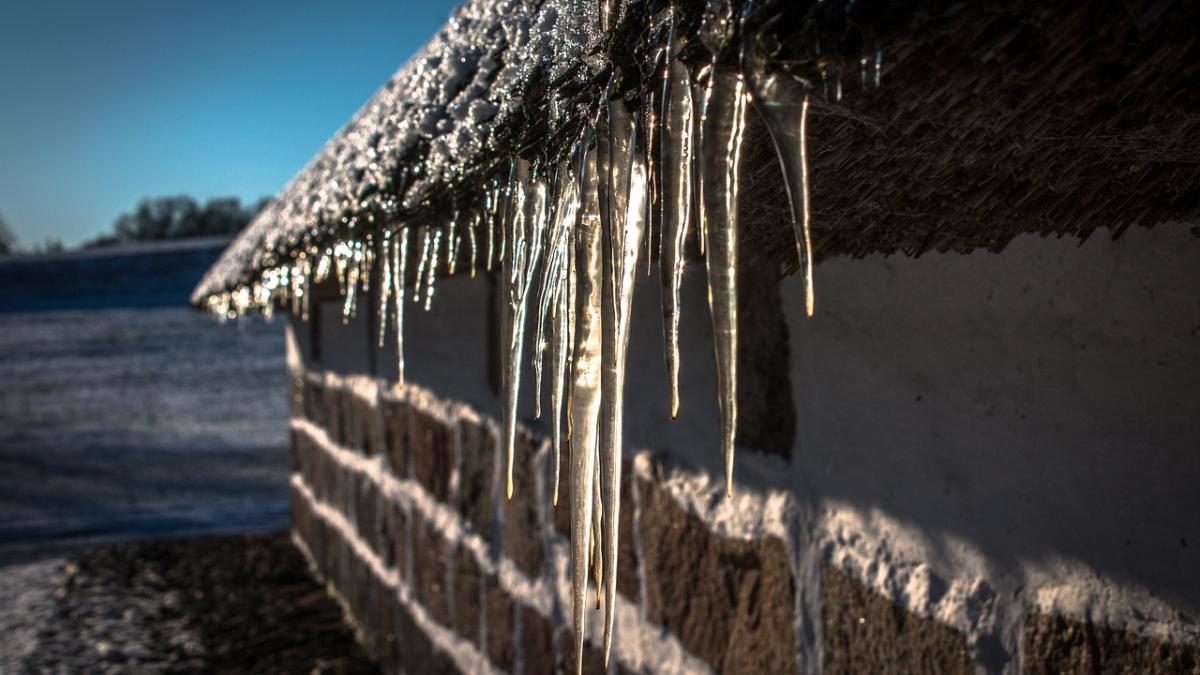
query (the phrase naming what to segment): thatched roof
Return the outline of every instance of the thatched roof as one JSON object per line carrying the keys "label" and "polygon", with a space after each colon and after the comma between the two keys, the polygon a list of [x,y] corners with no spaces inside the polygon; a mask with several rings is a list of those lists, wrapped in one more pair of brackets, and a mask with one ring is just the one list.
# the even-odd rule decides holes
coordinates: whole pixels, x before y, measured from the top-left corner
{"label": "thatched roof", "polygon": [[[1147,0],[1118,3],[1056,2],[782,2],[805,58],[841,69],[846,87],[842,100],[816,98],[809,124],[814,243],[818,256],[997,248],[1022,232],[1086,236],[1094,230],[1200,218],[1200,3]],[[509,156],[554,156],[592,115],[614,70],[628,97],[637,97],[653,43],[662,40],[665,3],[643,2],[622,5],[613,24],[600,31],[594,0],[473,0],[458,10],[438,36],[391,79],[232,245],[195,290],[194,302],[252,280],[302,247],[398,222],[443,223],[454,208],[473,208],[483,184]],[[751,115],[743,179],[742,236],[745,253],[795,264],[787,206],[777,161],[760,123]],[[680,29],[696,49],[712,45],[713,9],[737,16],[741,2],[680,2]],[[882,57],[880,86],[859,87],[858,57],[877,48]]]}

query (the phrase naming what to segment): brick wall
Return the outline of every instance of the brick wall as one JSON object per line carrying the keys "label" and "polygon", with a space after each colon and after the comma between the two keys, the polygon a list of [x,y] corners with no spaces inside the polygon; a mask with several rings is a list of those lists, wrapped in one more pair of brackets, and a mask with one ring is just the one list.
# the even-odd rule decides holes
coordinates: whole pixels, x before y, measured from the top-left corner
{"label": "brick wall", "polygon": [[[760,338],[788,326],[789,343],[753,341],[752,355],[789,353],[745,362],[746,392],[766,391],[768,400],[740,431],[751,447],[739,449],[735,497],[725,500],[713,439],[711,351],[703,312],[690,312],[681,418],[665,424],[656,288],[635,308],[626,422],[628,447],[613,672],[1004,672],[1200,672],[1194,556],[1198,539],[1193,381],[1179,374],[1195,372],[1194,291],[1174,268],[1192,265],[1197,244],[1191,236],[1165,248],[1135,232],[1116,247],[1094,238],[1086,247],[1038,240],[994,258],[832,262],[821,268],[830,299],[819,322],[794,316],[800,292],[786,280],[781,294],[759,293]],[[348,322],[295,323],[291,335],[295,537],[358,626],[362,640],[391,672],[559,672],[574,659],[570,639],[566,488],[556,509],[550,505],[550,459],[543,439],[527,431],[519,449],[514,501],[502,499],[495,414],[500,407],[487,379],[495,343],[487,284],[445,279],[432,312],[412,312],[406,331],[409,377],[429,387],[390,388],[390,348],[377,350],[366,313]],[[1138,289],[1110,293],[1100,306],[1083,271],[1121,268],[1153,282],[1155,305],[1147,306]],[[1153,369],[1121,359],[1145,339],[1178,357],[1172,369]],[[705,303],[702,274],[684,279],[688,307]],[[1057,289],[1053,307],[1021,291],[1028,284]],[[1039,255],[1052,260],[1017,278],[1007,272]],[[584,672],[603,672],[592,635]],[[1086,374],[1089,408],[1081,408],[1079,374]],[[1128,317],[1175,317],[1166,326]],[[943,293],[935,314],[923,297]],[[1089,335],[1077,348],[1061,335]],[[1025,354],[1049,354],[1034,369]],[[1022,327],[984,341],[1009,323]]]}
{"label": "brick wall", "polygon": [[[302,373],[292,379],[292,514],[297,543],[345,606],[366,646],[390,672],[561,672],[571,660],[567,558],[567,493],[557,509],[550,504],[550,452],[545,442],[523,433],[518,453],[515,494],[510,502],[500,496],[497,422],[413,386],[397,393],[368,378]],[[654,475],[646,456],[629,465],[622,491],[619,615],[612,673],[682,670],[697,672],[795,672],[794,583],[785,542],[773,537],[751,542],[719,536],[677,502]],[[591,636],[586,671],[604,672],[596,636]]]}

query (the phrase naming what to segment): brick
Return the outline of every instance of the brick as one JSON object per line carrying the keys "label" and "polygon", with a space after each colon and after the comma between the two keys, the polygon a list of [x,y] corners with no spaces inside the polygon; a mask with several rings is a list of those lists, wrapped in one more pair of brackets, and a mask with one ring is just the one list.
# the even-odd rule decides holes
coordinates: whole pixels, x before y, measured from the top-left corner
{"label": "brick", "polygon": [[363,447],[363,435],[362,404],[363,399],[351,391],[343,391],[340,400],[342,420],[340,437],[338,442],[343,447],[360,453],[364,452]]}
{"label": "brick", "polygon": [[405,568],[406,538],[408,523],[407,515],[400,505],[389,500],[385,500],[382,505],[384,515],[382,551],[381,558],[386,566],[402,570]]}
{"label": "brick", "polygon": [[513,601],[500,585],[494,576],[488,576],[485,581],[486,644],[485,652],[491,663],[504,670],[511,671],[514,663],[513,632],[513,618],[514,612]]}
{"label": "brick", "polygon": [[494,507],[498,486],[495,463],[497,450],[495,440],[489,428],[465,419],[458,424],[462,455],[459,491],[454,505],[478,533],[488,540],[492,539]]}
{"label": "brick", "polygon": [[305,416],[306,407],[305,394],[305,378],[301,375],[295,375],[289,374],[288,409],[290,418],[301,418]]}
{"label": "brick", "polygon": [[692,654],[708,662],[716,672],[745,673],[796,672],[796,643],[793,627],[794,584],[784,544],[773,536],[752,542],[722,538],[712,533],[698,517],[680,507],[676,500],[656,483],[638,478],[636,482],[639,496],[646,571],[646,610],[648,619],[669,629]]}
{"label": "brick", "polygon": [[291,430],[289,434],[289,470],[293,473],[302,473],[302,462],[304,438],[300,431]]}
{"label": "brick", "polygon": [[335,504],[337,508],[352,523],[354,519],[353,513],[357,503],[357,487],[358,475],[334,462],[330,462],[334,467],[336,478],[336,495]]}
{"label": "brick", "polygon": [[378,606],[379,628],[376,652],[382,672],[399,672],[399,666],[401,659],[400,643],[395,626],[396,614],[399,603],[398,594],[390,587],[381,585],[379,594],[374,598]]}
{"label": "brick", "polygon": [[555,627],[549,620],[545,618],[537,611],[525,605],[520,605],[520,612],[522,627],[522,636],[523,672],[527,675],[538,675],[552,672],[555,666],[554,643]]}
{"label": "brick", "polygon": [[342,414],[341,399],[342,393],[340,389],[336,387],[323,388],[323,425],[329,436],[335,442],[341,444],[343,440],[342,433]]}
{"label": "brick", "polygon": [[434,498],[440,501],[446,501],[449,493],[449,482],[453,459],[450,444],[450,432],[441,421],[423,411],[412,409],[410,417],[409,443],[414,478],[428,490]]}
{"label": "brick", "polygon": [[381,404],[384,439],[388,464],[393,474],[398,478],[405,478],[408,474],[408,419],[409,407],[405,402],[386,401]]}
{"label": "brick", "polygon": [[975,669],[964,634],[935,620],[919,616],[896,606],[885,598],[827,564],[822,571],[821,601],[825,639],[825,672],[829,674],[873,672],[881,674],[919,672],[957,673],[974,673]]}
{"label": "brick", "polygon": [[447,549],[445,541],[424,518],[414,514],[412,518],[413,548],[413,565],[411,587],[415,597],[437,623],[446,626],[450,625],[449,599],[447,594],[446,579]]}
{"label": "brick", "polygon": [[538,577],[543,573],[544,557],[541,522],[539,517],[537,487],[534,480],[536,469],[535,452],[537,447],[531,437],[518,432],[514,463],[514,492],[512,498],[502,500],[504,552],[521,570],[532,577]]}
{"label": "brick", "polygon": [[398,659],[400,668],[397,672],[422,673],[431,672],[434,661],[434,648],[428,636],[421,630],[404,604],[397,602],[394,606],[392,625],[397,644]]}
{"label": "brick", "polygon": [[353,590],[354,600],[354,611],[359,628],[362,632],[362,646],[374,660],[379,658],[379,633],[381,620],[379,612],[380,608],[376,600],[387,587],[380,582],[366,562],[356,558],[358,562],[354,569],[355,586]]}
{"label": "brick", "polygon": [[325,427],[324,394],[319,385],[311,381],[306,378],[302,378],[304,391],[304,416],[318,426]]}
{"label": "brick", "polygon": [[363,451],[369,456],[373,457],[383,454],[386,448],[382,408],[378,400],[369,400],[362,398],[358,398],[360,409],[359,419],[362,429]]}
{"label": "brick", "polygon": [[1023,629],[1022,672],[1031,674],[1074,673],[1200,673],[1200,646],[1165,642],[1104,626],[1053,615],[1034,615],[1027,618]]}
{"label": "brick", "polygon": [[466,547],[458,546],[454,558],[453,583],[453,599],[454,619],[453,626],[456,632],[473,645],[480,646],[482,638],[482,626],[479,608],[482,598],[482,577],[480,569],[473,554]]}
{"label": "brick", "polygon": [[364,476],[359,476],[357,481],[358,486],[355,510],[353,514],[359,534],[375,553],[379,554],[381,550],[381,528],[379,512],[380,498],[379,491],[374,482]]}

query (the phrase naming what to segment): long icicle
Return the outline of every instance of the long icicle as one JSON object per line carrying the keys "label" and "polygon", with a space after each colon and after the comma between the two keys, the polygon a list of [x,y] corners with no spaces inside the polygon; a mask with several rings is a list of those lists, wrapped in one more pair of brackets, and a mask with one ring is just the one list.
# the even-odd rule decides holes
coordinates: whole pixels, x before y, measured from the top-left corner
{"label": "long icicle", "polygon": [[705,137],[700,159],[704,187],[702,221],[706,239],[706,259],[708,282],[708,296],[713,324],[713,338],[717,369],[718,399],[721,416],[721,442],[724,459],[727,496],[732,494],[732,477],[737,418],[737,354],[738,176],[744,131],[746,100],[745,83],[740,72],[714,69],[711,74],[712,80],[711,96],[706,106],[702,129]]}
{"label": "long icicle", "polygon": [[393,295],[395,306],[395,325],[398,368],[398,385],[403,386],[405,382],[405,367],[403,337],[403,324],[407,267],[409,233],[410,228],[406,226],[399,230],[399,242],[393,248],[393,269],[397,271],[393,275],[394,290]]}
{"label": "long icicle", "polygon": [[553,360],[551,377],[552,383],[550,394],[551,406],[554,416],[551,429],[554,474],[552,502],[555,507],[558,503],[561,463],[564,442],[562,426],[563,418],[563,409],[567,393],[565,384],[567,371],[572,361],[575,308],[573,291],[575,282],[574,263],[574,224],[567,233],[567,260],[564,266],[557,299],[557,311],[552,356]]}
{"label": "long icicle", "polygon": [[487,235],[486,240],[486,270],[490,272],[493,268],[496,231],[499,208],[499,184],[498,179],[494,179],[493,184],[487,193],[485,206],[486,210]]}
{"label": "long icicle", "polygon": [[508,351],[505,362],[505,414],[506,497],[511,499],[513,492],[513,468],[515,453],[517,403],[519,399],[521,363],[524,346],[525,328],[530,289],[541,251],[545,227],[547,190],[545,184],[531,177],[527,162],[521,160],[513,220],[509,235],[512,249],[504,259],[509,287],[509,313]]}
{"label": "long icicle", "polygon": [[477,229],[479,225],[480,218],[478,213],[476,213],[469,224],[468,229],[470,256],[470,263],[469,274],[470,278],[475,278],[476,272],[478,248],[477,239]]}
{"label": "long icicle", "polygon": [[714,140],[707,138],[703,128],[712,96],[715,77],[712,66],[706,64],[699,68],[690,82],[693,111],[692,117],[693,125],[693,157],[697,159],[693,166],[694,195],[697,218],[697,241],[699,252],[702,256],[706,254],[708,236],[707,231],[708,219],[705,214],[707,206],[705,196],[708,192],[705,182],[706,178],[699,158],[711,152],[708,147]]}
{"label": "long icicle", "polygon": [[541,271],[541,277],[536,298],[537,310],[535,321],[535,335],[532,362],[534,373],[535,395],[535,419],[540,419],[542,414],[542,390],[544,357],[548,347],[547,334],[547,322],[554,308],[560,277],[559,273],[564,253],[565,238],[562,232],[562,217],[565,205],[561,202],[566,198],[569,180],[567,169],[561,165],[555,169],[554,189],[550,203],[554,205],[552,225],[545,232],[546,241],[544,245],[545,261]]}
{"label": "long icicle", "polygon": [[[646,225],[647,169],[643,153],[638,150],[640,121],[636,112],[620,131],[627,136],[624,145],[628,154],[621,159],[626,166],[623,176],[628,176],[628,183],[621,185],[626,211],[621,219],[612,223],[614,228],[609,234],[614,257],[605,260],[606,285],[610,287],[614,303],[610,311],[614,325],[606,328],[601,445],[602,472],[604,493],[604,533],[602,539],[606,571],[605,586],[605,624],[604,639],[605,664],[609,660],[615,614],[621,478],[623,454],[623,410],[626,361],[636,270]],[[610,105],[623,106],[623,102],[615,101]]]}
{"label": "long icicle", "polygon": [[378,336],[377,345],[381,348],[385,346],[386,330],[388,323],[390,294],[392,289],[392,281],[391,248],[392,240],[390,233],[386,233],[381,242],[381,257],[382,261],[381,276],[381,282],[379,286],[378,323]]}
{"label": "long icicle", "polygon": [[569,358],[572,311],[565,305],[570,296],[569,285],[572,281],[570,270],[573,259],[573,233],[577,220],[579,204],[578,189],[574,174],[568,166],[561,170],[562,181],[559,203],[555,216],[556,222],[555,226],[559,239],[556,244],[555,257],[556,277],[551,290],[544,290],[543,294],[550,293],[553,297],[553,321],[550,332],[550,351],[551,365],[550,380],[551,438],[554,472],[553,504],[557,505],[562,439],[562,409],[566,368]]}
{"label": "long icicle", "polygon": [[815,303],[808,166],[807,131],[810,97],[809,85],[786,72],[766,55],[766,47],[759,44],[760,34],[744,41],[741,59],[742,70],[753,95],[753,102],[770,135],[784,178],[784,183],[791,211],[795,243],[804,281],[806,311],[808,316],[813,316]]}
{"label": "long icicle", "polygon": [[429,254],[432,242],[432,234],[429,226],[422,227],[423,239],[421,253],[418,264],[414,285],[412,301],[415,303],[421,301],[421,284],[426,273],[426,268],[429,263]]}
{"label": "long icicle", "polygon": [[443,236],[443,232],[439,229],[434,234],[427,268],[427,276],[425,282],[425,298],[423,307],[426,312],[430,311],[434,295],[437,276],[438,261],[440,245]]}
{"label": "long icicle", "polygon": [[597,152],[592,150],[580,181],[584,188],[582,217],[576,231],[576,329],[569,425],[571,441],[571,503],[572,587],[576,673],[581,675],[583,663],[589,547],[591,542],[595,456],[601,400],[601,360],[603,327],[602,310],[602,237],[598,196]]}
{"label": "long icicle", "polygon": [[680,403],[679,390],[680,355],[679,348],[680,304],[680,289],[686,262],[685,242],[689,227],[692,207],[693,125],[693,104],[686,66],[675,59],[673,51],[666,68],[663,97],[663,130],[661,140],[664,156],[662,163],[663,215],[662,248],[660,254],[666,365],[670,382],[670,411],[673,419],[677,417]]}

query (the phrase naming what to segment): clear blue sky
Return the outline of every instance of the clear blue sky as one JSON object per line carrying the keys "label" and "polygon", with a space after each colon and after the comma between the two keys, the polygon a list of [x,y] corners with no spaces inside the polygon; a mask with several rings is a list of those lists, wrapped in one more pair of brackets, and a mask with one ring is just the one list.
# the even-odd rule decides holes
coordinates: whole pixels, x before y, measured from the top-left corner
{"label": "clear blue sky", "polygon": [[400,0],[338,3],[289,0],[0,0],[0,213],[25,247],[52,237],[72,246],[108,230],[118,214],[134,207],[141,197],[186,193],[201,199],[231,195],[247,201],[276,193],[397,68],[434,34],[459,2],[452,0]]}

